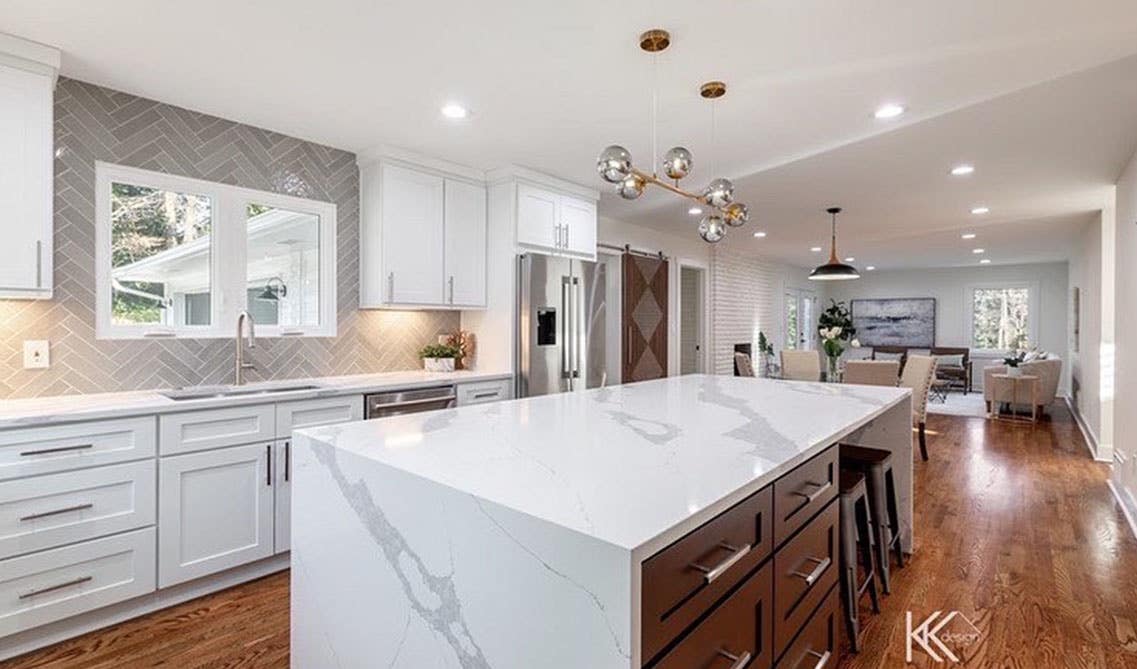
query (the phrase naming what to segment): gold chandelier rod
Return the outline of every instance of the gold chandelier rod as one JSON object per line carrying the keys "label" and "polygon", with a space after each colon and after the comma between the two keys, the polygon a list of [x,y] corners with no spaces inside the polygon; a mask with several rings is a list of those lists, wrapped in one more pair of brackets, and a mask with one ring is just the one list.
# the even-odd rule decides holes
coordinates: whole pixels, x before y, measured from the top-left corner
{"label": "gold chandelier rod", "polygon": [[659,186],[673,193],[690,199],[703,204],[703,198],[699,195],[686,191],[659,178],[653,174],[648,174],[636,168],[632,167],[630,172],[646,182]]}

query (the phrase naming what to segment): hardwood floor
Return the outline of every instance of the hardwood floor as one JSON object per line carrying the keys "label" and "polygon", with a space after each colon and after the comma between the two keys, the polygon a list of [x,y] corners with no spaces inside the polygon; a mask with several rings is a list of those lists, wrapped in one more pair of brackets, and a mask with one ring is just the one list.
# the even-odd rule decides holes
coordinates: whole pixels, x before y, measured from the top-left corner
{"label": "hardwood floor", "polygon": [[[919,550],[906,568],[893,572],[893,593],[882,601],[882,613],[874,616],[863,606],[864,648],[859,655],[843,654],[840,666],[860,669],[905,666],[906,612],[911,609],[915,625],[934,611],[960,611],[978,628],[978,638],[971,645],[952,644],[966,667],[1137,667],[1137,544],[1106,487],[1107,465],[1092,462],[1076,426],[1064,406],[1054,405],[1052,418],[1035,426],[939,415],[928,418],[930,462],[916,462],[916,516]],[[288,661],[288,575],[278,574],[76,639],[2,665],[5,669],[147,667],[284,667]],[[939,666],[916,646],[911,667]]]}

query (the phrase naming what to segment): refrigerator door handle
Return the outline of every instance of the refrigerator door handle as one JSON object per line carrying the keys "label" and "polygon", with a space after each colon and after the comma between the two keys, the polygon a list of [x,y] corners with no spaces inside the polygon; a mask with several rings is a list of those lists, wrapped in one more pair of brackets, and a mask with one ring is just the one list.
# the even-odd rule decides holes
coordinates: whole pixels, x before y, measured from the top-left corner
{"label": "refrigerator door handle", "polygon": [[581,362],[581,354],[584,348],[584,340],[585,336],[584,327],[585,319],[583,318],[584,304],[583,288],[578,277],[572,277],[573,288],[574,304],[573,311],[574,315],[573,320],[575,339],[574,345],[573,368],[573,378],[580,378],[581,374],[580,364]]}
{"label": "refrigerator door handle", "polygon": [[570,390],[571,388],[572,353],[571,343],[572,339],[571,332],[571,308],[570,277],[562,277],[561,290],[560,330],[561,338],[560,344],[561,362],[561,378],[570,379]]}

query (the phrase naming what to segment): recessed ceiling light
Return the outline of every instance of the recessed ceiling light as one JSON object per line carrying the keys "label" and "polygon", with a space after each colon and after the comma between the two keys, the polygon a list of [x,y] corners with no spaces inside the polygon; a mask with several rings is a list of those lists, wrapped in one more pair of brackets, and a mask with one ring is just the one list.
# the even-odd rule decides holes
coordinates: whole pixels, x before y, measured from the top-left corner
{"label": "recessed ceiling light", "polygon": [[980,206],[972,209],[971,212],[974,215],[983,215],[989,213],[990,209],[985,206]]}
{"label": "recessed ceiling light", "polygon": [[975,234],[977,233],[963,233],[961,236],[962,239],[967,240],[975,239],[977,235]]}
{"label": "recessed ceiling light", "polygon": [[894,103],[886,103],[877,108],[874,114],[875,118],[881,120],[886,120],[896,118],[902,115],[906,110],[904,106]]}
{"label": "recessed ceiling light", "polygon": [[967,164],[961,164],[952,168],[950,172],[952,176],[966,176],[972,174],[975,170],[974,166]]}
{"label": "recessed ceiling light", "polygon": [[816,253],[822,252],[822,248],[820,247],[814,246],[816,247],[811,247],[810,251]]}
{"label": "recessed ceiling light", "polygon": [[688,214],[693,216],[697,215],[701,215],[704,211],[699,207],[692,207],[688,210]]}
{"label": "recessed ceiling light", "polygon": [[446,103],[441,109],[441,113],[447,118],[457,120],[466,118],[469,113],[466,107],[454,102]]}
{"label": "recessed ceiling light", "polygon": [[753,236],[757,238],[765,238],[767,235],[767,233],[763,231],[757,231],[753,233]]}
{"label": "recessed ceiling light", "polygon": [[991,262],[991,260],[986,258],[979,260],[980,264],[990,264]]}
{"label": "recessed ceiling light", "polygon": [[849,256],[851,257],[846,257],[844,260],[845,262],[850,263],[855,262],[855,257]]}
{"label": "recessed ceiling light", "polygon": [[977,255],[985,253],[985,249],[981,248],[976,248],[972,250],[972,253]]}
{"label": "recessed ceiling light", "polygon": [[873,271],[877,268],[874,267],[876,266],[870,265],[865,268],[867,272],[868,271]]}

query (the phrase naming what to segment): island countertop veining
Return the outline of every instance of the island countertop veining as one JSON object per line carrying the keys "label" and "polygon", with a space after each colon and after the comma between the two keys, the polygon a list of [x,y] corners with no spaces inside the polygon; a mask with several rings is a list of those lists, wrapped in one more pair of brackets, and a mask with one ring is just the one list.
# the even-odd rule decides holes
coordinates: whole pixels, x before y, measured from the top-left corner
{"label": "island countertop veining", "polygon": [[629,550],[638,548],[735,493],[756,490],[909,397],[911,391],[901,388],[793,382],[709,375],[686,375],[577,393],[568,393],[366,422],[314,428],[302,431],[314,440]]}

